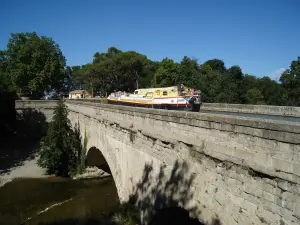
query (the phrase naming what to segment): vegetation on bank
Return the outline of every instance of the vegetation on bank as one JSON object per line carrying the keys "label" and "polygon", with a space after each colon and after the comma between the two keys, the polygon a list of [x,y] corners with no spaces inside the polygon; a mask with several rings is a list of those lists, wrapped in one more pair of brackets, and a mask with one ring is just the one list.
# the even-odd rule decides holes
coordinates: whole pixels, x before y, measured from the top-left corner
{"label": "vegetation on bank", "polygon": [[54,110],[54,115],[52,120],[49,125],[48,131],[46,136],[42,138],[40,143],[41,147],[39,153],[38,165],[46,169],[46,173],[50,175],[54,174],[54,175],[58,176],[67,177],[83,171],[85,167],[85,161],[86,137],[85,140],[85,144],[82,149],[81,142],[80,129],[78,124],[76,124],[73,131],[71,123],[67,116],[68,116],[68,112],[67,107],[61,99]]}
{"label": "vegetation on bank", "polygon": [[140,211],[131,203],[122,203],[115,208],[114,211],[104,217],[103,221],[107,221],[107,223],[104,222],[103,225],[104,224],[111,225],[109,224],[118,225],[136,225],[141,224],[140,221],[141,217],[140,216]]}

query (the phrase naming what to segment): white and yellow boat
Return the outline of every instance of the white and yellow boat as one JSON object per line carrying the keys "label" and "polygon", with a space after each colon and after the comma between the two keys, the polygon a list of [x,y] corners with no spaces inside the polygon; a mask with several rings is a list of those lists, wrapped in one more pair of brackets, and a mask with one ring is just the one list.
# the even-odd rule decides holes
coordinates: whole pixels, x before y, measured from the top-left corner
{"label": "white and yellow boat", "polygon": [[200,91],[195,91],[194,89],[179,85],[180,86],[175,86],[159,88],[149,88],[139,89],[135,90],[133,94],[122,92],[115,92],[110,94],[107,99],[109,104],[117,104],[133,106],[153,108],[171,109],[180,110],[200,111],[201,102]]}

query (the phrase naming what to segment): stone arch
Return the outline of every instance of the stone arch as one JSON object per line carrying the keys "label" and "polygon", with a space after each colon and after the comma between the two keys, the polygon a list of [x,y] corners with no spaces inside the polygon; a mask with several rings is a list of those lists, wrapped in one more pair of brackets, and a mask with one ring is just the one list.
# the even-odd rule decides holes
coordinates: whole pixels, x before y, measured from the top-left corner
{"label": "stone arch", "polygon": [[104,171],[112,175],[110,167],[104,156],[100,150],[93,146],[87,152],[86,160],[87,164],[87,166],[95,166]]}
{"label": "stone arch", "polygon": [[117,189],[118,197],[121,202],[123,194],[122,191],[122,186],[121,173],[118,167],[116,166],[118,163],[114,155],[115,154],[111,154],[111,150],[109,146],[99,140],[99,136],[94,133],[93,134],[95,135],[91,135],[88,140],[87,148],[86,157],[87,166],[95,166],[103,170],[111,175],[113,179],[115,185]]}

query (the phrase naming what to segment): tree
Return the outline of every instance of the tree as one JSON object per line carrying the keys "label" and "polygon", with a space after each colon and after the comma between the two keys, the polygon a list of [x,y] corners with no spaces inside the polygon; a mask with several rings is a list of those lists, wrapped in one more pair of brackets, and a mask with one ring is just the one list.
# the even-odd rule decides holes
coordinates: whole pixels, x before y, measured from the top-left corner
{"label": "tree", "polygon": [[217,71],[211,71],[206,74],[202,74],[201,76],[201,80],[199,82],[198,86],[202,93],[202,97],[203,101],[208,102],[216,102],[217,100],[216,98],[218,94],[220,94],[222,89],[221,84],[221,74]]}
{"label": "tree", "polygon": [[178,80],[179,70],[179,64],[174,62],[172,59],[171,59],[166,58],[162,60],[159,67],[155,73],[153,78],[152,81],[152,86],[155,87],[164,87],[171,86],[176,84],[176,80]]}
{"label": "tree", "polygon": [[87,64],[84,70],[85,71],[84,75],[85,75],[88,86],[88,90],[90,90],[93,98],[94,96],[94,92],[97,81],[98,80],[96,68],[95,64]]}
{"label": "tree", "polygon": [[258,84],[259,89],[263,95],[264,97],[265,103],[269,105],[283,105],[285,104],[287,99],[287,95],[286,91],[280,84],[273,80],[272,80],[268,77],[258,78]]}
{"label": "tree", "polygon": [[[0,110],[0,125],[6,124],[6,123],[14,120],[15,118],[15,101],[17,98],[15,91],[15,90],[12,85],[11,81],[7,75],[6,71],[7,65],[7,60],[5,51],[0,51]],[[5,132],[1,127],[0,129],[1,129]]]}
{"label": "tree", "polygon": [[196,59],[192,59],[186,56],[185,55],[180,64],[180,66],[179,73],[176,80],[176,84],[183,84],[189,87],[195,87],[200,80],[201,79],[200,76],[199,67],[198,63]]}
{"label": "tree", "polygon": [[152,61],[148,59],[144,65],[142,73],[138,78],[139,88],[147,88],[151,86],[151,82],[154,76],[154,75],[158,68],[160,64],[160,62],[154,61]]}
{"label": "tree", "polygon": [[260,90],[256,88],[251,88],[253,89],[249,89],[246,93],[245,96],[246,98],[247,104],[265,104],[264,99],[264,97]]}
{"label": "tree", "polygon": [[117,48],[112,46],[113,47],[108,48],[107,52],[102,53],[96,52],[94,55],[93,63],[99,63],[111,58],[120,53],[122,53],[122,51],[118,49]]}
{"label": "tree", "polygon": [[86,80],[84,76],[84,67],[80,66],[72,66],[71,69],[71,78],[72,84],[75,89],[79,89],[81,90],[84,86],[86,82],[84,81]]}
{"label": "tree", "polygon": [[66,105],[60,100],[55,108],[52,122],[50,122],[47,134],[41,141],[41,149],[39,153],[39,158],[38,163],[41,167],[46,169],[46,174],[53,174],[59,176],[67,177],[76,170],[77,162],[78,149],[75,148],[78,146],[78,141],[76,141],[76,137],[72,129],[70,120],[68,118],[68,111]]}
{"label": "tree", "polygon": [[293,105],[300,106],[300,56],[296,59],[298,60],[293,60],[291,63],[290,68],[283,72],[280,78],[282,85],[286,90],[288,95],[288,100],[290,101],[286,103],[289,105]]}
{"label": "tree", "polygon": [[223,61],[219,59],[211,59],[213,60],[209,60],[204,63],[205,64],[210,66],[212,70],[217,71],[222,73],[226,71],[226,70],[225,66],[224,61]]}
{"label": "tree", "polygon": [[58,45],[50,38],[43,36],[39,37],[35,32],[31,33],[19,33],[11,34],[7,47],[6,55],[7,59],[7,67],[6,71],[11,80],[14,87],[20,92],[29,92],[32,97],[37,98],[41,97],[45,91],[53,89],[59,89],[64,82],[65,72],[65,59]]}
{"label": "tree", "polygon": [[243,79],[243,75],[242,70],[239,66],[235,65],[235,66],[230,67],[228,70],[229,75],[235,80],[237,81],[241,81]]}

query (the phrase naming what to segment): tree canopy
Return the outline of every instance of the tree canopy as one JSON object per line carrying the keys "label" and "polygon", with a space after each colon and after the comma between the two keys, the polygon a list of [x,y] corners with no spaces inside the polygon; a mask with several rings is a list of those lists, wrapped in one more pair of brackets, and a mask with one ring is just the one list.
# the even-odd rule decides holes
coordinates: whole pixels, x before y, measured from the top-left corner
{"label": "tree canopy", "polygon": [[179,63],[169,58],[165,58],[159,62],[152,61],[145,56],[133,51],[124,52],[114,47],[110,47],[106,52],[94,54],[93,63],[86,65],[72,67],[72,79],[76,87],[82,87],[101,95],[109,94],[110,92],[119,90],[124,91],[132,91],[137,88],[150,87],[161,87],[181,84],[201,90],[204,102],[220,102],[229,103],[252,104],[289,105],[300,105],[299,95],[300,89],[299,68],[299,59],[292,62],[290,69],[283,73],[281,79],[282,84],[272,80],[268,77],[264,77],[260,78],[249,74],[244,74],[240,66],[236,65],[226,68],[224,61],[216,58],[208,60],[201,64],[196,60],[185,55]]}
{"label": "tree canopy", "polygon": [[39,36],[34,32],[32,33],[18,33],[12,34],[8,42],[6,51],[4,51],[6,66],[6,74],[10,79],[14,88],[19,92],[28,92],[31,96],[40,97],[42,96],[44,92],[53,89],[60,89],[64,81],[66,73],[65,69],[66,61],[59,47],[51,38],[43,36]]}
{"label": "tree canopy", "polygon": [[122,91],[131,92],[138,88],[153,87],[161,87],[181,84],[201,90],[204,102],[218,102],[250,104],[291,105],[300,106],[300,57],[291,62],[290,68],[282,74],[279,83],[267,77],[260,78],[249,74],[244,74],[240,66],[236,65],[227,68],[223,60],[216,58],[201,62],[196,59],[184,56],[181,61],[177,62],[170,58],[165,58],[160,61],[151,61],[147,56],[134,51],[123,51],[113,46],[108,48],[106,52],[95,52],[89,64],[66,66],[66,61],[58,45],[49,37],[39,36],[35,33],[17,33],[11,35],[6,50],[0,51],[0,63],[1,85],[7,90],[12,88],[18,92],[28,92],[32,97],[39,98],[46,92],[53,90],[59,93],[67,93],[71,90],[78,89],[85,89],[91,92],[93,96],[105,96],[114,91]]}

